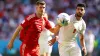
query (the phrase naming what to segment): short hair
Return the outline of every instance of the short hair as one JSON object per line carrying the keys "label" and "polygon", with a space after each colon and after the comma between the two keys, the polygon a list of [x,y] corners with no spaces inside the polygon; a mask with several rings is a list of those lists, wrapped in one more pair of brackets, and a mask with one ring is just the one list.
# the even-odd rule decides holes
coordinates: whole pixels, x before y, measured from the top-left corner
{"label": "short hair", "polygon": [[84,3],[80,3],[76,5],[78,6],[76,7],[82,7],[86,8],[86,5]]}
{"label": "short hair", "polygon": [[36,5],[46,5],[45,1],[40,0],[36,2]]}

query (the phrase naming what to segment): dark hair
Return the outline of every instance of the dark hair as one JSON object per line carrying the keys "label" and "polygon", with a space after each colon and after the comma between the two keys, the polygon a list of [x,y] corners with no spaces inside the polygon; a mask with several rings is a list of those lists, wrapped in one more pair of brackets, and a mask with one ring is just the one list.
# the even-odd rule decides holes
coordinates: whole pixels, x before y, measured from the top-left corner
{"label": "dark hair", "polygon": [[46,4],[45,1],[40,0],[36,2],[36,5],[41,5],[39,4],[44,5]]}
{"label": "dark hair", "polygon": [[84,3],[80,3],[76,5],[78,6],[76,7],[82,7],[86,8],[86,5]]}

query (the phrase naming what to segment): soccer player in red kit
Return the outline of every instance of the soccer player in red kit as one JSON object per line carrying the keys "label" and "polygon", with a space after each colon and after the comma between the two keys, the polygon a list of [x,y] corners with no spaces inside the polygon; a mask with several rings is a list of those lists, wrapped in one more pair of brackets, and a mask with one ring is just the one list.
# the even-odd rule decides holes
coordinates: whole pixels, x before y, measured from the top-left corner
{"label": "soccer player in red kit", "polygon": [[[40,36],[41,31],[45,28],[46,28],[51,31],[51,32],[56,33],[56,32],[59,28],[60,26],[59,25],[57,26],[58,28],[54,27],[56,28],[52,28],[48,20],[43,16],[45,12],[46,3],[43,1],[37,1],[36,6],[36,13],[30,15],[26,17],[24,21],[18,26],[13,35],[11,39],[8,44],[8,49],[11,49],[13,46],[14,41],[18,34],[20,32],[20,37],[22,35],[23,37],[21,37],[20,38],[22,42],[21,46],[20,47],[20,56],[40,56],[39,51],[40,50],[39,47],[38,40]],[[23,31],[22,33],[24,33],[25,30],[26,31],[26,35],[25,33],[24,37],[23,34],[21,34],[20,30],[21,31]]]}

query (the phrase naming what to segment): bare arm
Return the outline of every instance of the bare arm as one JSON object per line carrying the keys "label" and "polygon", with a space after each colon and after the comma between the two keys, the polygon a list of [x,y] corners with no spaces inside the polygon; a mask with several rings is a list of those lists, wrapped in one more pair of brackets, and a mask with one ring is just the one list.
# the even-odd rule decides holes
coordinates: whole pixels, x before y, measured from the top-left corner
{"label": "bare arm", "polygon": [[48,43],[51,47],[57,40],[58,36],[57,37],[60,27],[62,26],[59,25],[57,25],[53,28],[49,30],[54,33],[55,37],[49,41],[48,42]]}
{"label": "bare arm", "polygon": [[61,26],[57,24],[54,28],[49,29],[49,31],[50,31],[56,35],[58,32]]}
{"label": "bare arm", "polygon": [[82,50],[86,56],[87,53],[85,45],[84,35],[82,34],[80,34],[80,42],[82,49]]}
{"label": "bare arm", "polygon": [[14,41],[18,35],[20,31],[22,28],[22,27],[23,26],[19,25],[12,36],[12,37],[10,41],[13,42],[14,42]]}
{"label": "bare arm", "polygon": [[12,36],[8,44],[8,49],[11,49],[13,47],[13,43],[16,38],[17,37],[19,33],[22,28],[22,27],[23,26],[19,25]]}

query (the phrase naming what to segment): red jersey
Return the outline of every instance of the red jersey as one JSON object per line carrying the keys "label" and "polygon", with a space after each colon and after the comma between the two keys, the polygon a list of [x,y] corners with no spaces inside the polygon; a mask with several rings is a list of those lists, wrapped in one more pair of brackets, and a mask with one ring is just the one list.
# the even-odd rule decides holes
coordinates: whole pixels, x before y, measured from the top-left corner
{"label": "red jersey", "polygon": [[[27,44],[28,45],[35,45],[33,44],[37,45],[38,44],[38,40],[40,36],[41,31],[45,28],[50,29],[51,27],[50,23],[49,22],[45,17],[41,18],[39,18],[35,15],[37,14],[33,14],[31,15],[30,15],[27,17],[25,19],[21,24],[21,26],[22,26],[24,30],[22,31],[27,31],[25,34],[23,42]],[[20,35],[21,35],[21,34],[20,33]]]}

